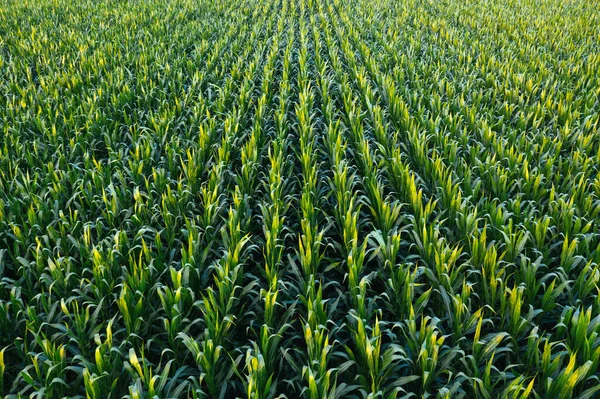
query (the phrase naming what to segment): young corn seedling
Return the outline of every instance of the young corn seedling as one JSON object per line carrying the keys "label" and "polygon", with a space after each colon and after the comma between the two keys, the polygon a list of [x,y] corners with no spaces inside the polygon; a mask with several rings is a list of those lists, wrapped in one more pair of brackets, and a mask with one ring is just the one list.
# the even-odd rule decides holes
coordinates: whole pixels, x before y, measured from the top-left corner
{"label": "young corn seedling", "polygon": [[335,384],[332,380],[333,374],[333,370],[327,367],[331,354],[332,346],[329,342],[329,337],[326,330],[323,326],[313,327],[308,323],[304,327],[304,339],[307,346],[308,366],[303,366],[302,375],[306,382],[307,386],[304,390],[309,398],[327,398],[332,397],[336,389]]}
{"label": "young corn seedling", "polygon": [[457,348],[451,348],[444,344],[447,337],[441,334],[437,325],[440,319],[433,319],[428,316],[421,318],[419,327],[417,327],[417,321],[413,318],[411,313],[411,319],[407,321],[405,325],[399,325],[406,340],[406,358],[412,361],[411,368],[414,376],[418,377],[418,386],[415,382],[415,389],[423,394],[427,394],[433,389],[444,386],[444,375],[448,379],[450,370],[448,367],[460,353]]}
{"label": "young corn seedling", "polygon": [[250,349],[247,352],[245,362],[246,360],[246,390],[248,399],[265,399],[273,396],[273,375],[269,374],[263,358],[258,347],[254,346],[254,350]]}
{"label": "young corn seedling", "polygon": [[592,370],[596,369],[600,361],[600,316],[593,317],[592,308],[583,309],[579,308],[565,307],[561,316],[560,321],[556,327],[556,339],[565,339],[568,346],[571,352],[577,354],[577,358],[584,362],[590,361]]}
{"label": "young corn seedling", "polygon": [[356,322],[353,333],[354,350],[349,347],[346,347],[349,357],[356,366],[358,370],[357,379],[362,388],[368,393],[367,397],[372,398],[381,397],[383,398],[394,397],[395,390],[389,390],[385,388],[385,383],[397,372],[400,364],[406,361],[406,354],[399,345],[392,344],[388,345],[386,349],[382,351],[383,339],[379,318],[377,316],[371,331],[370,335],[362,319],[355,316]]}
{"label": "young corn seedling", "polygon": [[415,316],[419,317],[425,309],[431,295],[433,288],[423,291],[419,288],[425,285],[418,282],[419,275],[422,274],[422,268],[416,266],[412,270],[410,264],[398,263],[399,252],[403,245],[401,238],[401,231],[397,231],[390,235],[385,240],[381,233],[376,231],[371,234],[369,239],[371,243],[370,246],[375,249],[373,256],[378,256],[381,265],[381,269],[380,273],[387,278],[385,287],[385,304],[388,310],[393,315],[395,320],[407,320],[413,311]]}

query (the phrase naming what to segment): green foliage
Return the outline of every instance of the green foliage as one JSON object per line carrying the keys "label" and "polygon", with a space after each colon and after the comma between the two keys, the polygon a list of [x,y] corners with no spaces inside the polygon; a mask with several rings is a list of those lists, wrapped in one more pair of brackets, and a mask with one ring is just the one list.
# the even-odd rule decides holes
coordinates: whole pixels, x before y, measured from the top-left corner
{"label": "green foliage", "polygon": [[0,398],[350,398],[592,398],[600,396],[600,35],[600,14],[594,1],[406,0],[224,0],[125,1],[3,0],[0,13]]}

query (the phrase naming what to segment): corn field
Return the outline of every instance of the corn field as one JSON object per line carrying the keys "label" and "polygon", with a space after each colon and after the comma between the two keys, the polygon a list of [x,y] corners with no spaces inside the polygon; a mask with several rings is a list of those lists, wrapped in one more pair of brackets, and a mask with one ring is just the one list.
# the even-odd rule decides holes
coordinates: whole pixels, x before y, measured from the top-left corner
{"label": "corn field", "polygon": [[129,398],[368,399],[421,398],[600,398],[600,8],[596,1],[568,0],[264,0],[0,0],[0,398]]}

